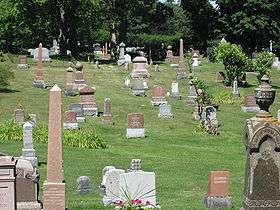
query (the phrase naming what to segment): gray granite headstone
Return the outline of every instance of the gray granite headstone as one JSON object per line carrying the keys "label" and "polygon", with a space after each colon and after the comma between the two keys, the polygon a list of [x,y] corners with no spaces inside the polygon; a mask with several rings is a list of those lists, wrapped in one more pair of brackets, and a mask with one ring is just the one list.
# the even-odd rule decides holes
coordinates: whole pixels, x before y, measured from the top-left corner
{"label": "gray granite headstone", "polygon": [[92,187],[90,178],[87,176],[80,176],[77,180],[77,193],[81,195],[88,194],[92,192]]}
{"label": "gray granite headstone", "polygon": [[168,118],[173,118],[172,110],[171,109],[171,105],[166,104],[162,104],[160,105],[159,106],[159,115],[158,115],[159,117]]}
{"label": "gray granite headstone", "polygon": [[76,114],[77,118],[77,122],[85,122],[85,117],[83,107],[81,104],[70,104],[69,106],[69,110],[72,111],[74,111]]}
{"label": "gray granite headstone", "polygon": [[132,86],[132,94],[135,96],[146,96],[146,90],[144,85],[144,81],[139,79],[135,80]]}

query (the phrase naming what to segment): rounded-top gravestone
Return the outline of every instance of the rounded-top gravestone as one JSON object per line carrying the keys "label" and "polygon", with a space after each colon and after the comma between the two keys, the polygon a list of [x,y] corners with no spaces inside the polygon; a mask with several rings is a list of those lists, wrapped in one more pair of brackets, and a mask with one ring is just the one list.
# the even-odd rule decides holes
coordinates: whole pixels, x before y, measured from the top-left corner
{"label": "rounded-top gravestone", "polygon": [[88,194],[92,192],[92,190],[91,181],[89,177],[85,176],[80,176],[77,180],[77,193],[81,195],[86,194]]}

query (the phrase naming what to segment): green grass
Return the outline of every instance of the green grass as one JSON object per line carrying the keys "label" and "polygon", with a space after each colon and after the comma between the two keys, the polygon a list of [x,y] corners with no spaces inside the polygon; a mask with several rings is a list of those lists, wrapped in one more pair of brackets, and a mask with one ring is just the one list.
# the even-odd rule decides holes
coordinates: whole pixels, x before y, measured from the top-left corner
{"label": "green grass", "polygon": [[[244,129],[245,119],[254,115],[249,113],[241,113],[239,105],[221,105],[218,114],[218,119],[221,125],[219,136],[211,136],[207,134],[194,134],[193,132],[197,125],[192,119],[193,108],[185,106],[188,88],[187,81],[178,81],[183,100],[177,101],[168,98],[168,102],[172,105],[174,116],[173,120],[158,119],[158,108],[151,106],[150,102],[152,90],[148,91],[148,96],[143,98],[132,96],[131,91],[121,89],[126,75],[130,73],[114,65],[102,66],[100,70],[94,69],[89,63],[84,63],[85,77],[88,85],[95,86],[97,90],[96,95],[99,110],[103,112],[103,102],[106,97],[110,97],[112,101],[112,109],[115,125],[111,126],[103,125],[100,118],[90,119],[81,128],[85,130],[95,130],[110,145],[109,149],[101,150],[95,150],[64,147],[64,168],[67,191],[67,206],[72,210],[79,210],[106,209],[102,204],[102,199],[98,192],[98,187],[101,182],[101,173],[104,166],[109,165],[125,169],[129,167],[131,159],[136,158],[142,159],[142,168],[146,171],[152,171],[156,172],[157,200],[163,209],[185,209],[196,210],[203,209],[202,200],[203,195],[207,192],[208,177],[210,170],[229,170],[231,175],[230,180],[230,189],[235,209],[240,209],[242,201],[245,157],[244,138]],[[48,116],[48,101],[49,91],[32,88],[32,85],[36,66],[32,65],[28,71],[15,70],[15,78],[8,91],[0,93],[0,122],[5,122],[13,117],[13,111],[18,103],[22,104],[27,112],[37,114],[39,123],[47,124]],[[147,130],[147,138],[143,139],[127,140],[125,137],[127,113],[138,112],[145,114],[145,126]],[[45,67],[45,81],[50,84],[58,84],[61,88],[65,89],[67,62],[55,61]],[[224,90],[230,92],[231,88],[226,88],[221,84],[215,83],[215,73],[223,69],[222,65],[204,62],[198,78],[205,80],[212,93]],[[151,89],[155,83],[162,85],[166,91],[170,90],[171,83],[176,77],[176,72],[163,63],[160,67],[161,72],[150,71],[152,76],[149,83]],[[89,176],[93,182],[94,194],[83,196],[77,195],[75,191],[77,178],[82,175]],[[11,142],[0,142],[1,152],[17,156],[21,154],[21,142],[15,142],[11,140]],[[41,163],[46,162],[47,146],[43,144],[35,144],[37,154]],[[249,76],[248,81],[252,86],[241,90],[241,95],[251,92],[258,84],[255,76]],[[63,97],[63,112],[71,102],[79,102],[79,97],[69,98]],[[46,164],[41,164],[39,168],[41,186],[46,177]],[[280,82],[279,73],[274,70],[271,77],[274,85]],[[280,103],[278,98],[271,109],[274,116]]]}

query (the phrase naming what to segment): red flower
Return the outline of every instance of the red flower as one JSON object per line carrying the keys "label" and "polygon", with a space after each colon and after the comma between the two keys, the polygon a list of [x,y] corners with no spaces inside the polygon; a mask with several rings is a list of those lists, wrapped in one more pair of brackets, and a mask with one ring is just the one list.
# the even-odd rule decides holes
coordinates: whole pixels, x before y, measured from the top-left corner
{"label": "red flower", "polygon": [[132,204],[135,205],[139,205],[143,202],[141,200],[137,199],[133,200],[132,199]]}

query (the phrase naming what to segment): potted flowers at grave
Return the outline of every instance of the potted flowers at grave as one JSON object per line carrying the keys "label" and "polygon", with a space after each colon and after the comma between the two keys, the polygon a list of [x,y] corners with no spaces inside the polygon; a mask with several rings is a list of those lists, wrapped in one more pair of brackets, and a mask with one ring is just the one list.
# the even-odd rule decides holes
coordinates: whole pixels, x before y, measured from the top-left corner
{"label": "potted flowers at grave", "polygon": [[154,209],[159,209],[161,208],[157,205],[158,206],[153,206],[149,201],[143,202],[142,200],[138,199],[133,199],[135,200],[124,201],[120,200],[116,202],[115,203],[115,209],[128,210],[137,210]]}

